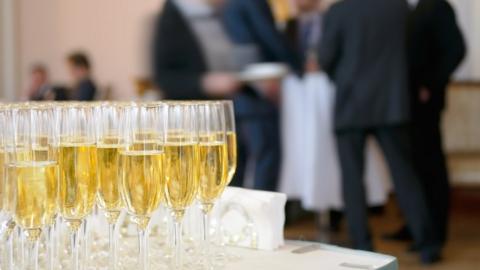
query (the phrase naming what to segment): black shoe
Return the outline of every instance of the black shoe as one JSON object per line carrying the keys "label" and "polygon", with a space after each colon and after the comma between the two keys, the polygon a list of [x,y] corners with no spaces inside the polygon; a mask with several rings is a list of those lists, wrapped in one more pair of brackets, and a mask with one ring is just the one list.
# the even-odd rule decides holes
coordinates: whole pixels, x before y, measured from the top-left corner
{"label": "black shoe", "polygon": [[394,241],[412,241],[413,239],[413,238],[409,230],[406,226],[403,226],[401,229],[391,234],[387,234],[383,236],[384,241],[385,240]]}
{"label": "black shoe", "polygon": [[442,260],[441,255],[439,251],[426,250],[422,250],[420,257],[421,263],[426,266],[432,265],[437,263],[441,261]]}
{"label": "black shoe", "polygon": [[374,216],[380,216],[384,215],[385,211],[385,207],[383,206],[371,206],[373,207],[369,207],[368,211],[369,215]]}
{"label": "black shoe", "polygon": [[341,228],[341,224],[343,217],[343,213],[342,211],[334,210],[330,210],[329,213],[329,228],[330,232],[340,232]]}
{"label": "black shoe", "polygon": [[420,251],[420,247],[416,244],[412,244],[407,248],[407,252],[410,253],[416,253]]}
{"label": "black shoe", "polygon": [[291,225],[303,219],[309,218],[313,216],[313,213],[310,212],[303,209],[301,202],[298,200],[292,200],[287,202],[285,207],[286,219],[286,225]]}

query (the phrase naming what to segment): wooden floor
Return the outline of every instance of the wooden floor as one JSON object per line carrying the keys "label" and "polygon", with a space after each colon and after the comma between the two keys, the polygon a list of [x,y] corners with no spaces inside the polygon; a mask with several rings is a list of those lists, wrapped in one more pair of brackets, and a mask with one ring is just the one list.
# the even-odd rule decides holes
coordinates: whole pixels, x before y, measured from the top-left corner
{"label": "wooden floor", "polygon": [[[480,270],[480,188],[458,188],[453,191],[453,196],[450,232],[450,239],[444,251],[443,260],[441,263],[430,267],[423,267],[419,265],[417,255],[406,252],[407,244],[401,243],[394,243],[385,241],[380,237],[384,234],[393,231],[400,226],[401,222],[400,213],[394,202],[394,198],[391,199],[382,215],[374,216],[371,217],[371,226],[374,236],[375,246],[378,252],[392,255],[398,258],[401,270],[472,270]],[[347,237],[344,224],[340,233],[332,234],[325,232],[319,233],[317,229],[313,218],[308,218],[286,227],[286,238],[291,239],[295,239],[328,242],[339,245],[347,242]]]}

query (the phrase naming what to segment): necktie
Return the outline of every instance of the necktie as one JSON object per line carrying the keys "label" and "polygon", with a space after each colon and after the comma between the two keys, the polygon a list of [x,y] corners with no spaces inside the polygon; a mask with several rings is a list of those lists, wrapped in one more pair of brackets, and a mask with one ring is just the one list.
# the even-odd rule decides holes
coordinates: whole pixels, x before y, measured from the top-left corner
{"label": "necktie", "polygon": [[310,48],[310,41],[313,29],[313,20],[311,19],[307,19],[303,24],[300,30],[300,47],[302,51],[302,52],[306,53]]}

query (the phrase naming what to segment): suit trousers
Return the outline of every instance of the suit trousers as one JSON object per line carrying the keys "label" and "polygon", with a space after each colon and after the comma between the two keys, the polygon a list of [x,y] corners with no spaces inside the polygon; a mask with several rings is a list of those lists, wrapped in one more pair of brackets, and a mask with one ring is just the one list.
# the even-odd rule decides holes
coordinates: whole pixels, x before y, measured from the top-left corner
{"label": "suit trousers", "polygon": [[[233,186],[243,187],[246,175],[253,175],[253,188],[258,190],[275,191],[278,184],[281,155],[279,122],[279,118],[277,114],[267,115],[240,117],[237,121],[237,141],[238,147],[237,170],[232,183]],[[251,171],[246,172],[247,169]]]}
{"label": "suit trousers", "polygon": [[373,245],[371,239],[368,222],[365,188],[363,179],[365,163],[365,147],[366,137],[370,134],[376,137],[385,156],[392,176],[394,187],[399,205],[412,232],[416,244],[423,248],[432,248],[436,246],[431,232],[432,224],[421,183],[414,170],[411,157],[411,147],[408,127],[401,125],[396,126],[384,126],[366,129],[353,129],[337,131],[337,143],[341,165],[343,192],[348,229],[354,248],[365,250],[373,250]]}
{"label": "suit trousers", "polygon": [[439,241],[444,244],[447,238],[450,197],[450,187],[445,155],[443,149],[441,130],[440,126],[441,120],[441,112],[426,105],[424,106],[417,106],[413,114],[412,133],[412,138],[415,169],[418,173],[425,194],[427,205],[432,214],[433,221],[435,226],[434,230]]}

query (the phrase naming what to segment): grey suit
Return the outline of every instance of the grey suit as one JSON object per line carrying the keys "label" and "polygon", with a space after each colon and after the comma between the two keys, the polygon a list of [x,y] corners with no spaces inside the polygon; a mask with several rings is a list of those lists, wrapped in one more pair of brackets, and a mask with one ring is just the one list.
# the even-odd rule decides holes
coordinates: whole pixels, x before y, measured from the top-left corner
{"label": "grey suit", "polygon": [[365,138],[370,134],[376,137],[385,155],[391,171],[399,204],[413,233],[416,242],[421,249],[422,260],[426,263],[435,261],[438,257],[440,246],[432,234],[431,215],[427,208],[421,185],[411,163],[411,151],[406,124],[409,119],[409,94],[407,84],[406,51],[406,27],[408,8],[405,0],[344,0],[332,6],[325,16],[323,37],[319,51],[319,60],[321,65],[337,85],[335,112],[335,124],[338,149],[342,170],[343,194],[349,231],[355,248],[369,250],[373,249],[368,227],[365,197],[365,189],[363,185],[364,159]]}

